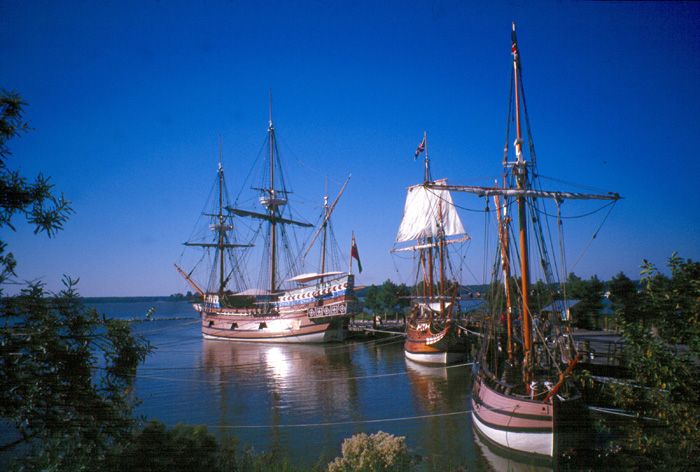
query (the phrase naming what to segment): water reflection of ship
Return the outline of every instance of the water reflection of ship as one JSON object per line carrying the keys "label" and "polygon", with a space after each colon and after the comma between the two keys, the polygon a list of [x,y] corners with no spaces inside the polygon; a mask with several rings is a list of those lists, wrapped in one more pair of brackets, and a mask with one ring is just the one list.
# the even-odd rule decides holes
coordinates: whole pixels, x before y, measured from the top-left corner
{"label": "water reflection of ship", "polygon": [[446,393],[448,386],[448,370],[446,367],[428,366],[417,363],[406,358],[406,368],[414,398],[418,406],[432,413],[441,410],[444,402],[447,397]]}
{"label": "water reflection of ship", "polygon": [[[407,375],[416,411],[428,416],[420,421],[418,436],[424,438],[423,449],[431,455],[423,458],[432,470],[451,470],[461,465],[461,460],[470,455],[467,451],[472,447],[464,439],[464,430],[469,427],[468,413],[464,411],[471,385],[470,366],[466,365],[442,366],[430,366],[414,362],[407,358],[405,362]],[[464,392],[463,396],[454,392]],[[450,414],[464,412],[463,414]]]}
{"label": "water reflection of ship", "polygon": [[474,441],[483,459],[491,470],[500,472],[504,471],[511,472],[549,472],[553,471],[552,462],[545,459],[539,459],[532,456],[518,455],[513,451],[509,451],[496,445],[481,435],[477,428],[473,428],[474,436]]}
{"label": "water reflection of ship", "polygon": [[212,381],[219,383],[221,403],[220,421],[222,425],[229,424],[232,418],[239,415],[229,414],[229,409],[258,409],[257,421],[272,427],[273,439],[278,435],[274,428],[285,423],[297,423],[302,421],[283,417],[301,415],[306,422],[313,417],[317,422],[332,421],[339,417],[352,417],[358,406],[358,392],[351,360],[351,346],[342,346],[233,343],[206,340],[203,344],[203,366]]}

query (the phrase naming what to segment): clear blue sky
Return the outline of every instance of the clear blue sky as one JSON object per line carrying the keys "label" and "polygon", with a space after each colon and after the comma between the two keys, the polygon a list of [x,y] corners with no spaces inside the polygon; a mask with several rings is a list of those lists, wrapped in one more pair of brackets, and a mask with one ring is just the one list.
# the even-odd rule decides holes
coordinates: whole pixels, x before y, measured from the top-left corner
{"label": "clear blue sky", "polygon": [[[24,225],[2,235],[18,259],[21,279],[44,279],[49,289],[58,289],[62,273],[81,278],[80,289],[85,296],[170,294],[188,289],[173,267],[201,209],[215,174],[219,135],[223,137],[223,154],[230,187],[237,189],[266,137],[268,89],[273,89],[276,126],[289,181],[301,202],[296,209],[313,221],[326,176],[336,183],[352,172],[353,178],[335,218],[336,235],[347,238],[355,230],[364,267],[359,284],[379,283],[388,278],[409,282],[412,277],[398,274],[389,252],[401,216],[406,186],[421,180],[422,166],[411,158],[424,130],[428,130],[434,177],[449,176],[451,183],[489,184],[500,175],[510,72],[510,23],[516,20],[524,66],[526,92],[541,173],[570,182],[618,192],[624,196],[581,261],[569,268],[580,275],[607,278],[622,270],[635,279],[643,257],[661,265],[674,250],[691,259],[700,259],[699,161],[700,129],[700,4],[669,2],[507,2],[496,6],[457,1],[215,2],[44,2],[7,0],[0,4],[0,86],[18,91],[29,104],[25,112],[34,130],[13,141],[11,166],[29,177],[43,171],[72,202],[76,212],[55,240],[35,235]],[[483,216],[466,211],[464,224],[474,237],[467,259],[475,276],[465,279],[466,284],[483,281]],[[582,226],[566,226],[570,264],[585,250],[601,215]],[[458,197],[459,204],[483,209],[483,201]]]}

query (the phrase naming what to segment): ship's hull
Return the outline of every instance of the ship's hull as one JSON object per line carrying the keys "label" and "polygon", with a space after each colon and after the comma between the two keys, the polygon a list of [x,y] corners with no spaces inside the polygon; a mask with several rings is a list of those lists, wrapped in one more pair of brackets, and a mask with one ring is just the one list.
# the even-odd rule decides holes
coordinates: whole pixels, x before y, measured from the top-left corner
{"label": "ship's hull", "polygon": [[408,322],[406,330],[406,340],[404,344],[405,357],[415,362],[424,364],[443,365],[455,363],[465,360],[468,347],[466,336],[462,336],[455,323],[451,320],[446,323],[443,329],[434,332],[431,323],[421,320]]}
{"label": "ship's hull", "polygon": [[579,395],[564,399],[557,395],[546,401],[507,394],[496,390],[478,373],[475,378],[472,396],[472,411],[473,425],[483,437],[500,447],[520,453],[547,458],[556,457],[558,451],[573,447],[581,447],[588,437],[589,428],[587,411]]}
{"label": "ship's hull", "polygon": [[472,415],[474,427],[487,439],[504,448],[524,453],[548,457],[553,457],[555,453],[555,414],[556,402],[545,402],[503,394],[490,387],[481,377],[477,376],[475,380],[472,395]]}
{"label": "ship's hull", "polygon": [[[277,343],[315,343],[338,342],[343,341],[347,335],[347,330],[342,323],[337,322],[329,323],[313,323],[303,313],[298,316],[245,316],[245,320],[241,320],[238,316],[224,315],[213,313],[202,313],[202,334],[204,338],[229,341],[246,342]],[[235,328],[230,328],[235,322],[239,326]]]}
{"label": "ship's hull", "polygon": [[322,343],[343,341],[347,335],[347,323],[354,307],[353,281],[352,276],[345,276],[338,279],[284,292],[271,305],[272,309],[266,312],[262,309],[254,307],[236,308],[225,308],[202,304],[194,304],[195,309],[200,313],[202,333],[205,338],[230,341],[280,343]]}

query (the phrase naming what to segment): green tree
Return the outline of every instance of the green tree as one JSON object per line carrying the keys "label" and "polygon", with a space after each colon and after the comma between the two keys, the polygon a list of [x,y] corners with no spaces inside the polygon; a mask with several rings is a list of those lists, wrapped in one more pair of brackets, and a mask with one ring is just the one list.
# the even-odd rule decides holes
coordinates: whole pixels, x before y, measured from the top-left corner
{"label": "green tree", "polygon": [[[29,129],[28,123],[24,120],[23,111],[25,104],[17,93],[0,90],[0,228],[8,228],[14,231],[13,218],[20,214],[29,224],[34,226],[34,233],[43,232],[52,238],[62,227],[72,210],[68,201],[61,195],[52,194],[53,184],[40,173],[32,183],[14,170],[10,169],[7,162],[12,154],[8,146],[9,141]],[[0,285],[15,275],[16,262],[12,253],[7,252],[6,242],[0,241]]]}
{"label": "green tree", "polygon": [[[700,377],[697,372],[700,355],[700,264],[688,260],[684,261],[675,254],[669,259],[670,277],[664,276],[650,262],[644,261],[642,276],[642,292],[639,297],[643,317],[630,316],[628,310],[637,311],[632,305],[622,305],[619,309],[620,331],[624,339],[624,351],[632,377],[630,382],[608,384],[615,405],[638,414],[635,419],[623,423],[624,435],[623,445],[628,455],[634,458],[637,468],[652,467],[667,470],[690,470],[697,467],[697,457],[700,452]],[[651,329],[649,320],[656,329]]]}
{"label": "green tree", "polygon": [[595,275],[586,281],[572,273],[568,277],[566,285],[567,297],[570,299],[578,299],[579,301],[572,309],[572,316],[577,326],[581,328],[590,329],[594,329],[598,327],[598,323],[599,313],[602,307],[602,301],[605,285]]}
{"label": "green tree", "polygon": [[410,306],[410,299],[408,298],[410,291],[405,284],[397,285],[390,280],[387,280],[380,286],[371,285],[368,290],[365,301],[365,306],[371,310],[376,314],[394,314],[401,313],[405,307]]}
{"label": "green tree", "polygon": [[230,438],[219,441],[203,426],[184,425],[179,424],[169,430],[161,422],[151,421],[141,430],[134,433],[130,440],[113,448],[109,454],[102,470],[118,472],[124,471],[137,472],[259,472],[271,471],[283,472],[301,470],[294,467],[283,457],[275,451],[256,454],[250,446],[239,451],[237,438]]}
{"label": "green tree", "polygon": [[370,285],[372,286],[368,287],[365,299],[365,305],[368,309],[374,313],[379,313],[383,308],[379,299],[379,287],[375,285]]}
{"label": "green tree", "polygon": [[[4,451],[24,443],[31,444],[31,452],[16,465],[21,470],[79,470],[93,467],[103,459],[109,447],[128,435],[134,423],[131,415],[133,404],[130,389],[136,367],[146,356],[149,348],[144,341],[133,337],[128,323],[105,318],[83,306],[76,290],[77,281],[64,276],[64,289],[57,294],[46,293],[41,283],[28,284],[17,296],[0,298],[0,312],[3,328],[0,332],[0,417],[14,426],[17,436],[0,447]],[[61,196],[54,196],[49,180],[40,175],[32,183],[7,166],[7,160],[11,155],[7,142],[29,128],[22,115],[23,103],[17,94],[2,91],[0,97],[0,227],[15,230],[12,221],[15,216],[22,216],[34,229],[34,233],[44,233],[51,237],[61,230],[71,211],[69,203]],[[5,284],[15,276],[16,261],[4,242],[0,242],[0,284]]]}
{"label": "green tree", "polygon": [[530,303],[532,312],[539,313],[542,309],[553,302],[552,290],[549,285],[540,279],[531,287],[531,292]]}
{"label": "green tree", "polygon": [[635,321],[641,319],[640,301],[640,297],[637,289],[637,285],[622,272],[620,272],[609,281],[608,286],[610,294],[610,300],[612,303],[615,314],[624,316],[627,321]]}

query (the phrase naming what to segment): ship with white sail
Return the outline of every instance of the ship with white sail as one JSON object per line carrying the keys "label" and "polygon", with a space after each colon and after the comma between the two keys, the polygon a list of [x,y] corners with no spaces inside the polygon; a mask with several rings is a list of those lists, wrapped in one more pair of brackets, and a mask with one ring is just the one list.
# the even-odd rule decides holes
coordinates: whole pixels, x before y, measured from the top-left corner
{"label": "ship with white sail", "polygon": [[458,362],[465,359],[468,348],[468,337],[458,324],[460,285],[454,274],[448,276],[450,246],[464,243],[469,240],[450,193],[446,188],[447,179],[432,180],[431,175],[426,133],[416,152],[416,157],[424,152],[425,171],[423,183],[408,187],[403,215],[397,234],[393,253],[409,252],[414,254],[416,262],[416,282],[410,314],[406,321],[406,339],[404,345],[405,356],[415,362],[442,365]]}

